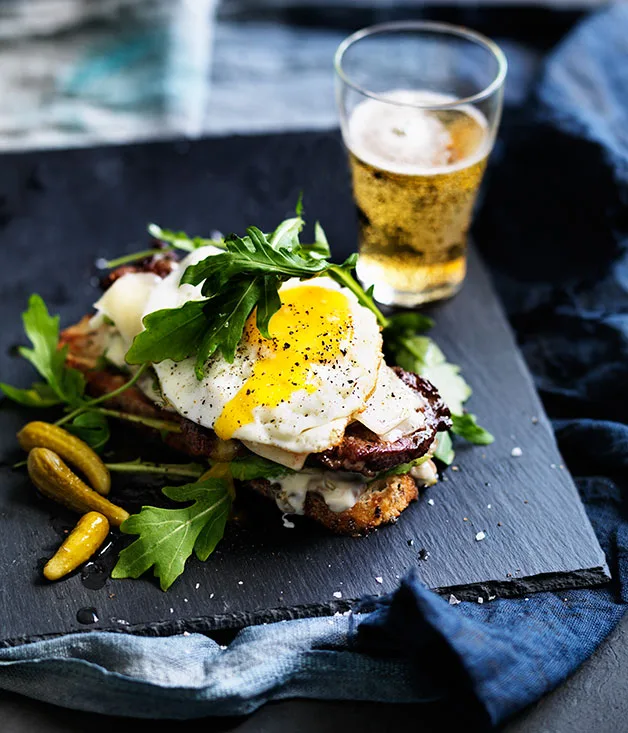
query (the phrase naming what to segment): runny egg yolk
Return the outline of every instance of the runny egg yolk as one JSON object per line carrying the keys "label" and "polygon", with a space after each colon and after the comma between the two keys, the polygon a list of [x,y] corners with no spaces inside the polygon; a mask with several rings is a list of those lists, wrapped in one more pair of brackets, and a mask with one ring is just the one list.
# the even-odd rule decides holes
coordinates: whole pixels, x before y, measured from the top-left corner
{"label": "runny egg yolk", "polygon": [[255,325],[256,311],[252,313],[247,322],[245,336],[249,343],[258,345],[258,356],[250,376],[238,392],[224,407],[214,426],[215,433],[223,440],[230,439],[240,427],[254,421],[254,411],[256,407],[274,408],[289,399],[295,391],[304,390],[309,393],[316,392],[318,385],[311,368],[316,364],[333,363],[352,337],[353,329],[350,305],[344,293],[322,287],[306,285],[292,288],[280,293],[282,305],[269,321],[270,339],[264,339]]}

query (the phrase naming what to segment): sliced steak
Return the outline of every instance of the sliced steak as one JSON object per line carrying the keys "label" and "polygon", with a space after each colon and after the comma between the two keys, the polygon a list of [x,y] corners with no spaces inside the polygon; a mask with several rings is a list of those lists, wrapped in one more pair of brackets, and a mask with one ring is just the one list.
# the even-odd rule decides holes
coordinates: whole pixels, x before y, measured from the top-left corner
{"label": "sliced steak", "polygon": [[333,448],[309,456],[307,464],[325,467],[334,470],[355,471],[367,476],[373,476],[403,463],[407,463],[425,454],[431,446],[437,432],[446,430],[451,427],[450,413],[435,387],[428,381],[417,375],[397,367],[392,368],[407,386],[421,394],[426,399],[425,416],[425,426],[411,435],[392,442],[382,442],[376,434],[356,422],[349,426],[341,443]]}

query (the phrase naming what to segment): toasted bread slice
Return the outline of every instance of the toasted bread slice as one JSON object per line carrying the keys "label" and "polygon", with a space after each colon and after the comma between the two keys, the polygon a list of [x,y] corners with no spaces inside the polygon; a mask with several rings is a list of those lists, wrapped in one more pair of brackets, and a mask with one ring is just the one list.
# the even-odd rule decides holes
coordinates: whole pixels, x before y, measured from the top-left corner
{"label": "toasted bread slice", "polygon": [[[410,475],[395,475],[372,483],[352,508],[341,512],[335,512],[330,509],[321,495],[308,491],[304,507],[304,515],[322,524],[333,533],[358,536],[381,525],[395,521],[409,504],[418,498],[417,484]],[[247,483],[251,488],[274,501],[276,486],[265,480],[257,480]]]}

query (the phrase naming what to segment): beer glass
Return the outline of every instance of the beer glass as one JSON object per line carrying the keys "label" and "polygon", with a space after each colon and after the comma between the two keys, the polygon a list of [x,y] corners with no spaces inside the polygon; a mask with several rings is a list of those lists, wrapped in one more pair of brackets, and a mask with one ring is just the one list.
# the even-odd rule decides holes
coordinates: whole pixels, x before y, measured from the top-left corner
{"label": "beer glass", "polygon": [[504,54],[494,42],[470,30],[445,23],[410,21],[387,23],[360,30],[341,43],[335,55],[336,89],[343,139],[348,150],[359,229],[357,275],[365,287],[374,286],[374,296],[380,303],[410,307],[452,296],[462,287],[466,272],[467,235],[476,198],[500,120],[507,64]]}

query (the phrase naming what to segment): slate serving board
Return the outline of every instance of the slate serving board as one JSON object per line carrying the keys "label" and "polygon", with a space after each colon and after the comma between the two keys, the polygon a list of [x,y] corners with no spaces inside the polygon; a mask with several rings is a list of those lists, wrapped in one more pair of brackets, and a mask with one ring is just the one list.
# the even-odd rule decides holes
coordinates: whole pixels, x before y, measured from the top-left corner
{"label": "slate serving board", "polygon": [[[405,572],[416,567],[427,585],[465,600],[605,583],[609,576],[604,558],[555,443],[551,428],[482,264],[472,252],[468,280],[459,297],[434,309],[437,326],[432,334],[451,360],[461,365],[475,392],[468,406],[498,438],[490,448],[458,445],[456,465],[394,524],[360,539],[331,536],[306,520],[296,520],[296,529],[285,528],[274,505],[254,497],[243,500],[239,521],[231,525],[217,552],[204,564],[190,559],[185,573],[166,594],[150,578],[112,582],[103,571],[115,560],[115,547],[84,572],[52,585],[41,579],[41,566],[72,522],[72,516],[37,495],[24,473],[9,468],[20,456],[14,435],[31,414],[4,403],[0,409],[0,579],[1,645],[53,634],[94,628],[157,634],[196,630],[209,631],[345,609],[353,599],[391,592]],[[77,320],[97,297],[95,260],[145,247],[145,224],[150,221],[192,233],[242,231],[249,223],[268,229],[292,211],[299,191],[304,190],[306,217],[320,219],[327,231],[336,258],[343,258],[355,249],[356,229],[344,154],[338,135],[315,133],[156,143],[124,147],[4,155],[0,163],[0,231],[3,265],[0,269],[0,303],[3,325],[0,335],[0,378],[12,384],[27,385],[32,376],[26,363],[15,357],[15,345],[23,342],[20,314],[31,291],[40,293],[65,326]],[[114,496],[131,509],[151,501],[151,485],[125,477],[114,482]],[[138,451],[133,434],[123,440],[127,453]],[[510,455],[514,447],[522,448],[521,457]]]}

